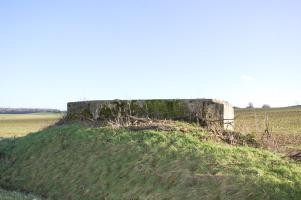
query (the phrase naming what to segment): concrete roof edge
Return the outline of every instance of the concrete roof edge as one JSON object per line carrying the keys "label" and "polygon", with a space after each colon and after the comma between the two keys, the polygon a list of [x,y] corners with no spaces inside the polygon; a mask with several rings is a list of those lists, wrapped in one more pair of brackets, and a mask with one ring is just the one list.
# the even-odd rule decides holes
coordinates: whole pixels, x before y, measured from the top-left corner
{"label": "concrete roof edge", "polygon": [[216,99],[203,98],[187,99],[176,98],[174,99],[120,99],[102,100],[96,100],[78,101],[68,102],[68,104],[81,103],[91,103],[102,102],[119,101],[145,101],[160,100],[164,100],[168,101],[177,100],[190,101],[188,100],[199,101],[211,101],[215,103],[223,104],[227,104],[231,106],[233,106],[230,103],[224,100]]}

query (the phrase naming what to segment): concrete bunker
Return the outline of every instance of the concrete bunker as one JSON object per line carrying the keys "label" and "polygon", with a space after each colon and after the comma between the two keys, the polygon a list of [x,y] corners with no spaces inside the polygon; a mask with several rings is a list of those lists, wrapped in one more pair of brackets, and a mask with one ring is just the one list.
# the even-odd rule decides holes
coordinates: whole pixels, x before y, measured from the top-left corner
{"label": "concrete bunker", "polygon": [[180,120],[182,121],[193,122],[199,123],[202,126],[206,127],[210,123],[218,124],[222,129],[233,130],[234,126],[234,108],[228,102],[214,99],[154,99],[152,100],[106,100],[92,101],[70,102],[67,106],[67,120],[87,120],[102,123],[110,121],[114,121],[122,123],[127,121],[131,117],[157,119]]}

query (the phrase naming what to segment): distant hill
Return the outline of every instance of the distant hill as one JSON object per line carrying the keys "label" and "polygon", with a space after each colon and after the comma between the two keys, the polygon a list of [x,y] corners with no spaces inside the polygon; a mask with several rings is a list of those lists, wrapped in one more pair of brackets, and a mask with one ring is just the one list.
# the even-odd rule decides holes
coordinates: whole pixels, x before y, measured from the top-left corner
{"label": "distant hill", "polygon": [[290,106],[287,108],[301,108],[301,105],[296,105],[294,106]]}
{"label": "distant hill", "polygon": [[237,110],[251,110],[258,109],[256,110],[269,109],[300,109],[301,107],[301,105],[296,105],[292,106],[282,107],[277,107],[263,108],[261,107],[247,108],[234,106],[234,109]]}
{"label": "distant hill", "polygon": [[0,108],[0,114],[19,114],[36,113],[46,112],[51,113],[60,113],[61,111],[57,109],[45,109],[29,108]]}

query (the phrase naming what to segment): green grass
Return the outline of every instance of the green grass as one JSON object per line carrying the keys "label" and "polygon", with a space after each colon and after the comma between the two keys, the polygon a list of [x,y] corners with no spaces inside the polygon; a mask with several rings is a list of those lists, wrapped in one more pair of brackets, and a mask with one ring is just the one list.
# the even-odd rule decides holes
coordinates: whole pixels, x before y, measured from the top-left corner
{"label": "green grass", "polygon": [[31,195],[29,195],[17,192],[11,192],[4,190],[0,188],[0,200],[42,200],[41,198]]}
{"label": "green grass", "polygon": [[58,121],[61,117],[62,116],[61,114],[41,113],[35,113],[33,114],[0,114],[0,138],[14,137],[18,137],[26,135],[29,133],[38,131],[48,126],[53,124]]}
{"label": "green grass", "polygon": [[180,131],[130,131],[125,129],[91,128],[79,125],[66,125],[51,128],[16,139],[5,139],[0,142],[0,186],[12,190],[29,192],[54,199],[150,199],[261,199],[301,199],[301,169],[300,165],[282,158],[278,154],[274,154],[268,151],[249,147],[236,147],[221,143],[203,140],[204,136],[209,133],[199,131],[184,133]]}

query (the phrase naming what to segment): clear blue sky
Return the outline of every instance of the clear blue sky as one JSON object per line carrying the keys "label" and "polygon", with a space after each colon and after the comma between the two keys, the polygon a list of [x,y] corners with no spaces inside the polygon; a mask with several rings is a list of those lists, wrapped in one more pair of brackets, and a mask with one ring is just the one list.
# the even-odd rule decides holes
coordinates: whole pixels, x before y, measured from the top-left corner
{"label": "clear blue sky", "polygon": [[251,101],[257,106],[267,103],[273,106],[283,106],[301,104],[301,1],[297,0],[236,0],[207,1],[201,0],[70,0],[27,1],[1,0],[0,8],[0,107],[47,107],[65,109],[68,101],[103,99],[180,98],[217,98],[226,100],[237,106],[245,106]]}

